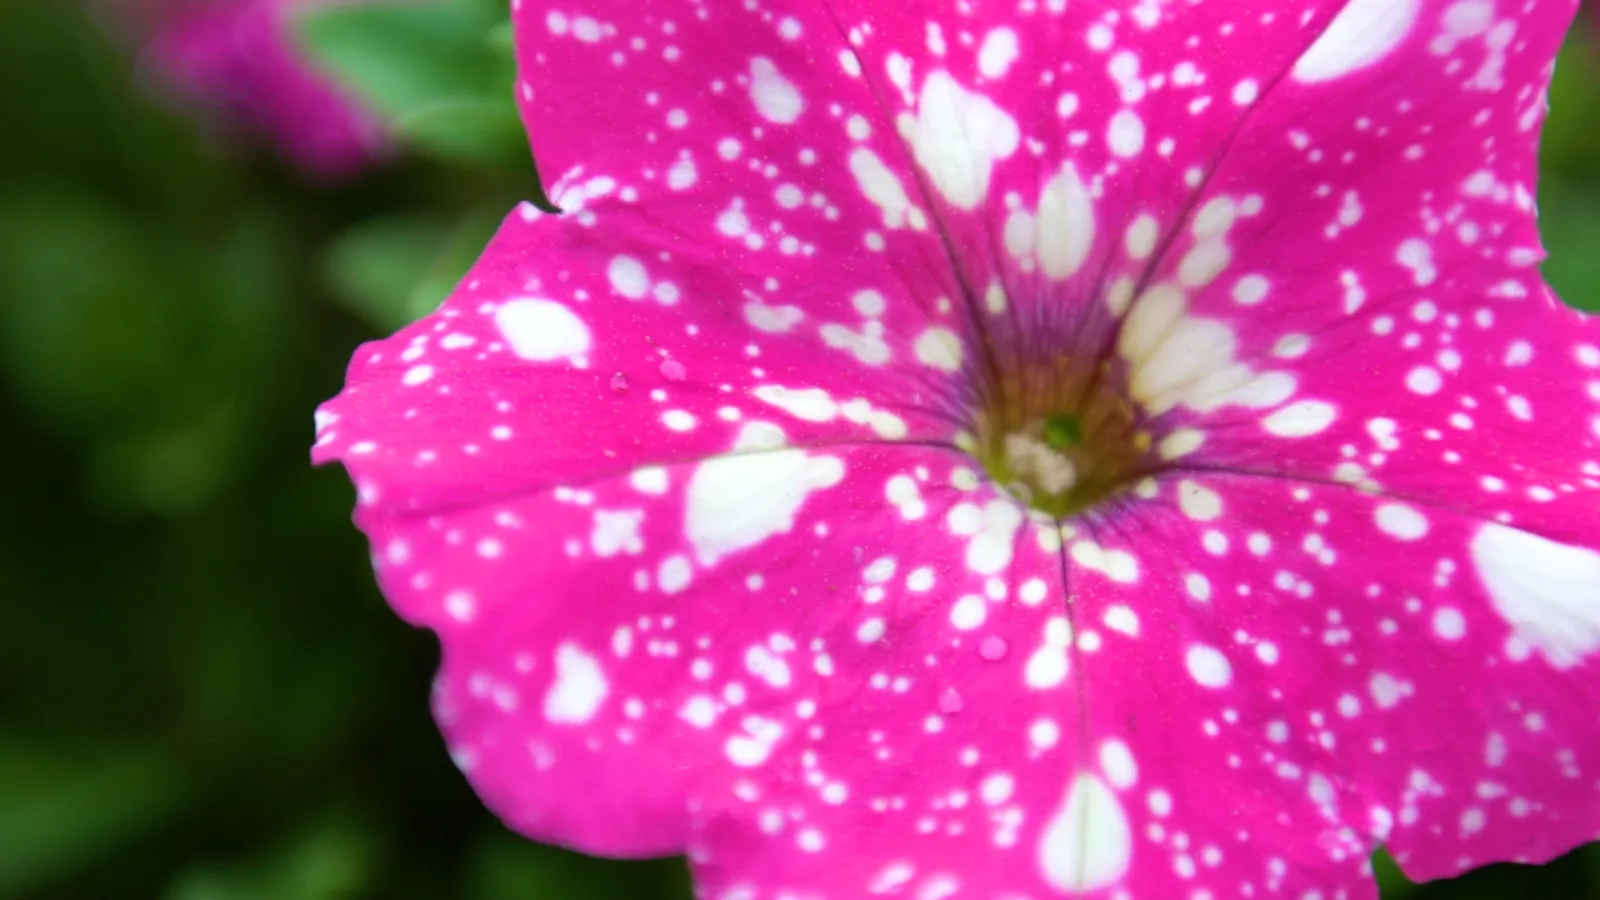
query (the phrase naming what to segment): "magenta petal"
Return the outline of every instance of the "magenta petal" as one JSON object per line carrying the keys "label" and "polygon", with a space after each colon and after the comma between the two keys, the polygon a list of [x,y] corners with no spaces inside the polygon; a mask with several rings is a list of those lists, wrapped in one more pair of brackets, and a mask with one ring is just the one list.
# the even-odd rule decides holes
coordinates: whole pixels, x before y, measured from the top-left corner
{"label": "magenta petal", "polygon": [[[439,630],[447,652],[434,703],[453,752],[492,807],[521,831],[596,852],[638,854],[689,849],[706,888],[747,883],[859,893],[890,869],[909,868],[919,883],[953,878],[974,890],[1036,889],[1036,827],[1062,799],[1076,734],[1055,529],[1026,519],[1011,502],[983,488],[957,452],[914,448],[843,447],[825,450],[769,449],[668,467],[466,511],[392,520],[377,530],[380,578],[397,605]],[[978,870],[952,865],[961,855],[982,852],[1004,861]],[[857,852],[865,840],[883,841],[882,854]]]}
{"label": "magenta petal", "polygon": [[[438,313],[357,352],[343,393],[322,407],[316,458],[343,460],[378,515],[427,512],[624,474],[636,466],[681,462],[775,442],[815,445],[952,439],[963,394],[951,371],[916,361],[915,339],[949,314],[924,308],[905,281],[921,284],[940,273],[905,273],[868,260],[848,271],[849,287],[817,260],[798,254],[761,271],[740,247],[671,243],[651,221],[591,181],[589,201],[614,210],[547,216],[526,204],[508,218],[483,256]],[[853,336],[839,347],[830,340],[837,327]],[[769,420],[774,427],[750,430],[751,419]]]}
{"label": "magenta petal", "polygon": [[[1600,342],[1594,322],[1555,307],[1534,270],[1533,153],[1550,61],[1573,3],[1440,0],[1200,4],[589,3],[582,11],[523,1],[516,8],[523,112],[560,218],[520,207],[439,312],[356,355],[344,391],[320,410],[316,457],[348,466],[387,597],[445,644],[435,709],[456,758],[495,812],[525,834],[607,854],[689,852],[703,896],[729,900],[807,897],[1371,897],[1367,855],[1387,843],[1412,875],[1434,877],[1497,859],[1542,860],[1600,832],[1600,722],[1594,714],[1600,614]],[[1015,498],[1064,497],[1109,454],[1115,486],[1055,522]],[[1071,435],[1110,422],[1123,429],[1096,444]]]}
{"label": "magenta petal", "polygon": [[1374,895],[1361,866],[1375,843],[1383,842],[1415,879],[1446,877],[1494,860],[1541,862],[1595,836],[1600,827],[1600,718],[1594,713],[1600,662],[1600,539],[1573,546],[1444,507],[1371,496],[1348,486],[1299,484],[1274,477],[1218,473],[1173,480],[1150,490],[1151,501],[1085,524],[1066,546],[1077,565],[1068,576],[1090,734],[1124,739],[1147,805],[1134,812],[1135,854],[1161,864],[1135,866],[1128,886],[1137,897],[1182,896],[1183,885],[1208,888],[1218,897],[1314,887]]}

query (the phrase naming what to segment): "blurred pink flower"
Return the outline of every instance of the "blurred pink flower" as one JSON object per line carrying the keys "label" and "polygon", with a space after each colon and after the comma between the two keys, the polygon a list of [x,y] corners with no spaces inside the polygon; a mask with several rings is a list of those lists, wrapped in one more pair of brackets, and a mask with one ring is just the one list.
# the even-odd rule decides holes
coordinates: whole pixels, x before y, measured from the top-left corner
{"label": "blurred pink flower", "polygon": [[189,2],[146,2],[141,5],[145,38],[142,64],[180,100],[224,116],[223,124],[252,132],[270,141],[285,158],[304,171],[322,178],[347,177],[365,168],[381,155],[386,144],[380,123],[299,54],[290,36],[290,19],[297,7],[312,5],[320,0],[193,0]]}

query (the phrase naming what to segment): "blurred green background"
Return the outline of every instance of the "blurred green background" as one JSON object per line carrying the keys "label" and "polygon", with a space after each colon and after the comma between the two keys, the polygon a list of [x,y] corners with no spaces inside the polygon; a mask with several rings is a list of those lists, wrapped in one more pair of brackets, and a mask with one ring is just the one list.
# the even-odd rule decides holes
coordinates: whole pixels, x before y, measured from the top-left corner
{"label": "blurred green background", "polygon": [[[6,537],[0,541],[0,898],[218,900],[401,898],[648,900],[689,896],[681,863],[596,861],[516,839],[483,810],[448,760],[425,707],[436,646],[391,615],[374,589],[364,541],[348,522],[353,494],[341,470],[308,467],[312,408],[337,391],[352,348],[431,309],[479,250],[501,214],[539,190],[511,105],[503,0],[449,0],[448,12],[376,22],[334,18],[306,24],[304,39],[401,133],[398,158],[353,183],[317,187],[258,148],[218,145],[186,118],[156,103],[131,75],[130,53],[71,1],[0,1],[0,423]],[[1578,32],[1559,70],[1541,194],[1551,279],[1570,303],[1600,308],[1600,44]],[[1544,867],[1494,866],[1450,883],[1410,886],[1380,859],[1385,896],[1437,900],[1507,897],[1600,898],[1600,851],[1591,846]]]}

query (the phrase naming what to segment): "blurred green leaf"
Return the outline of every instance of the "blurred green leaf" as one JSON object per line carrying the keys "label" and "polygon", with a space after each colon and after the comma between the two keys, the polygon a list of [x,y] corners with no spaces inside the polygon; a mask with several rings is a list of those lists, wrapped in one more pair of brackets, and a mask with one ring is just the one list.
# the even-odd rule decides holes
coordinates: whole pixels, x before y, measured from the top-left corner
{"label": "blurred green leaf", "polygon": [[379,332],[387,334],[427,314],[433,307],[413,298],[413,292],[429,268],[431,260],[447,235],[447,228],[434,217],[418,215],[378,219],[354,225],[330,243],[325,250],[322,269],[333,297]]}
{"label": "blurred green leaf", "polygon": [[236,470],[240,446],[248,440],[243,416],[237,404],[225,402],[175,424],[154,423],[147,429],[104,439],[91,449],[86,489],[103,511],[115,513],[150,512],[171,515],[196,511],[216,496]]}
{"label": "blurred green leaf", "polygon": [[599,859],[524,840],[496,826],[481,833],[471,846],[465,872],[467,883],[459,895],[467,900],[512,900],[516,898],[583,898],[587,900],[689,900],[691,894],[683,860],[620,861]]}
{"label": "blurred green leaf", "polygon": [[399,3],[388,0],[369,0],[361,3],[329,4],[306,9],[297,18],[298,41],[314,61],[386,121],[399,136],[420,151],[451,161],[528,165],[529,157],[513,95],[515,63],[504,31],[508,21],[504,4],[475,0],[439,0]]}
{"label": "blurred green leaf", "polygon": [[189,789],[177,760],[157,747],[115,747],[81,751],[35,746],[8,735],[0,736],[0,858],[0,898],[12,897],[96,860],[164,824],[185,805]]}
{"label": "blurred green leaf", "polygon": [[1544,275],[1564,302],[1581,309],[1600,311],[1600,254],[1594,249],[1600,246],[1600,191],[1593,183],[1556,176],[1546,176],[1540,187],[1540,222],[1541,234],[1549,255],[1543,266]]}
{"label": "blurred green leaf", "polygon": [[1541,168],[1547,174],[1552,172],[1594,175],[1600,174],[1600,114],[1600,35],[1596,34],[1588,16],[1580,16],[1559,57],[1550,88],[1549,111],[1541,137]]}
{"label": "blurred green leaf", "polygon": [[342,304],[368,322],[375,330],[387,334],[435,310],[474,262],[500,222],[498,212],[482,208],[471,212],[449,226],[435,216],[394,216],[355,224],[327,246],[322,267],[329,289]]}
{"label": "blurred green leaf", "polygon": [[394,132],[414,147],[443,159],[472,163],[492,163],[499,159],[520,159],[526,164],[528,154],[520,120],[514,107],[499,100],[464,96],[417,106],[398,116],[391,122]]}
{"label": "blurred green leaf", "polygon": [[165,895],[168,900],[340,900],[361,896],[379,868],[378,840],[367,822],[341,811],[327,814],[252,857],[231,865],[202,864],[191,868],[175,880]]}
{"label": "blurred green leaf", "polygon": [[67,186],[36,186],[0,199],[0,348],[11,385],[36,412],[64,430],[84,432],[151,412],[128,402],[133,396],[147,400],[173,372],[190,318],[175,297],[160,290],[148,267],[149,249],[137,225],[110,203]]}

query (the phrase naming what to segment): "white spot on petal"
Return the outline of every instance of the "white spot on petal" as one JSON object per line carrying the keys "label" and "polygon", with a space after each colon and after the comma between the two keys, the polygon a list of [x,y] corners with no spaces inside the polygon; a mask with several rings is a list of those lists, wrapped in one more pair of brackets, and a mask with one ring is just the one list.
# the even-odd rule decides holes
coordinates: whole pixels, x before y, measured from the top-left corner
{"label": "white spot on petal", "polygon": [[502,304],[494,313],[495,323],[511,350],[520,358],[537,361],[548,361],[579,356],[588,352],[591,346],[590,332],[582,320],[563,304],[541,299],[523,298]]}
{"label": "white spot on petal", "polygon": [[1041,194],[1036,224],[1036,250],[1041,268],[1050,279],[1061,280],[1077,273],[1088,257],[1095,235],[1094,205],[1090,193],[1074,165],[1069,162],[1046,184]]}
{"label": "white spot on petal", "polygon": [[935,71],[925,80],[918,101],[916,118],[910,125],[910,135],[916,161],[928,174],[935,187],[951,205],[964,210],[972,210],[986,198],[995,162],[1015,154],[1020,142],[1021,134],[1016,120],[986,97],[966,90],[944,71]]}
{"label": "white spot on petal", "polygon": [[1308,50],[1297,61],[1292,71],[1293,77],[1303,82],[1316,82],[1338,78],[1373,64],[1393,50],[1403,41],[1415,22],[1421,5],[1420,0],[1350,0]]}
{"label": "white spot on petal", "polygon": [[1280,437],[1293,438],[1313,436],[1327,429],[1337,419],[1337,412],[1334,407],[1324,402],[1307,400],[1290,404],[1262,419],[1263,427],[1269,432]]}
{"label": "white spot on petal", "polygon": [[546,719],[554,723],[573,725],[584,724],[593,718],[608,693],[608,683],[597,660],[569,641],[558,646],[555,653],[555,679],[545,697],[543,709]]}
{"label": "white spot on petal", "polygon": [[801,450],[788,449],[769,452],[716,457],[699,464],[687,486],[685,533],[701,564],[708,565],[733,552],[756,546],[773,536],[792,530],[795,517],[810,492],[839,484],[844,474],[843,462],[832,456],[810,456]]}
{"label": "white spot on petal", "polygon": [[1494,608],[1514,628],[1515,634],[1557,668],[1574,668],[1587,656],[1600,649],[1600,554],[1590,549],[1562,544],[1534,534],[1489,522],[1482,526],[1470,545],[1471,556]]}
{"label": "white spot on petal", "polygon": [[1045,827],[1038,849],[1038,859],[1042,874],[1050,886],[1062,892],[1085,893],[1115,884],[1127,873],[1132,855],[1132,834],[1125,814],[1117,798],[1101,779],[1092,775],[1080,774],[1072,781],[1064,801]]}
{"label": "white spot on petal", "polygon": [[768,120],[778,124],[791,124],[799,117],[804,108],[804,101],[797,87],[780,73],[772,61],[765,57],[755,57],[751,63],[750,95],[759,113]]}
{"label": "white spot on petal", "polygon": [[1185,665],[1192,678],[1203,687],[1212,688],[1224,688],[1231,683],[1231,666],[1227,658],[1219,651],[1209,646],[1196,644],[1190,647],[1185,656]]}

